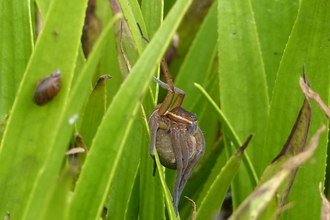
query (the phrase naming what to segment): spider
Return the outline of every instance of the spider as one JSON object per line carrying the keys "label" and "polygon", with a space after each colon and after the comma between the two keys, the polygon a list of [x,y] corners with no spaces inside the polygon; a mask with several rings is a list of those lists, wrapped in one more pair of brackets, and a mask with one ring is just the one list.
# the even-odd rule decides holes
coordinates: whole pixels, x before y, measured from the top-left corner
{"label": "spider", "polygon": [[[167,80],[167,84],[154,77],[155,82],[168,91],[163,103],[156,106],[148,120],[151,136],[149,153],[154,161],[154,168],[153,175],[155,175],[156,165],[154,154],[155,145],[162,165],[171,169],[177,170],[173,193],[173,203],[175,210],[177,216],[178,214],[178,206],[181,194],[187,181],[197,164],[201,159],[205,150],[205,142],[202,132],[198,126],[196,115],[188,111],[181,107],[185,95],[184,91],[175,87],[170,73],[165,60],[163,57],[161,64],[162,69]],[[139,28],[143,40],[150,42],[143,34],[140,27]],[[177,98],[173,101],[175,94],[178,94]]]}

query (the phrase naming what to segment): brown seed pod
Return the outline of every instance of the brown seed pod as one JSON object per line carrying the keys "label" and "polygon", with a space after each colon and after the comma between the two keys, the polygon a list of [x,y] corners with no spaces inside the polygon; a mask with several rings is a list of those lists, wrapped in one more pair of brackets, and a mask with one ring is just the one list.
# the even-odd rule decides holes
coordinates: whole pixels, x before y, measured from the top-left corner
{"label": "brown seed pod", "polygon": [[53,99],[58,93],[60,89],[61,85],[61,74],[60,70],[55,70],[51,75],[44,78],[43,78],[36,83],[36,88],[34,94],[34,101],[37,105],[41,106],[44,105]]}

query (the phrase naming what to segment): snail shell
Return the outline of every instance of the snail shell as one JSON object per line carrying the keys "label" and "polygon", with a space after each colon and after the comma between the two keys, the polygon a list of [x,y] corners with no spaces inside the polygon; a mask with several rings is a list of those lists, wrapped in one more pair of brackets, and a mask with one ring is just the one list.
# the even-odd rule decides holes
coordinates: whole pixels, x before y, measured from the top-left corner
{"label": "snail shell", "polygon": [[41,106],[44,105],[53,99],[58,93],[60,89],[62,80],[61,79],[61,74],[60,70],[55,70],[51,75],[46,77],[42,79],[37,82],[36,87],[34,94],[34,101],[37,105]]}

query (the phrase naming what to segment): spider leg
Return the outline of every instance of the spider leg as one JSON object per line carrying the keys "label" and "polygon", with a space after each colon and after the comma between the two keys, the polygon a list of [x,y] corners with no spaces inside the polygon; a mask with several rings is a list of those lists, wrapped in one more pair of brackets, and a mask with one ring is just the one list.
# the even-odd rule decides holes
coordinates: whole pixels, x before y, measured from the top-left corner
{"label": "spider leg", "polygon": [[[198,129],[195,135],[196,141],[196,145],[195,143],[196,150],[195,148],[196,154],[194,155],[194,159],[191,161],[190,162],[188,166],[184,171],[180,184],[179,192],[180,191],[182,192],[187,181],[191,175],[194,169],[200,160],[203,156],[205,149],[205,143],[204,138],[200,129]],[[189,140],[191,139],[187,137],[188,141]],[[187,134],[186,134],[187,136],[189,135]],[[192,146],[191,144],[190,146]],[[191,150],[193,150],[192,148]]]}
{"label": "spider leg", "polygon": [[178,131],[171,131],[172,140],[173,148],[175,154],[177,166],[177,170],[176,177],[174,185],[173,196],[173,204],[175,209],[176,215],[177,217],[178,215],[178,206],[180,198],[179,188],[179,184],[180,184],[184,168],[183,166],[182,153],[181,149],[180,148],[180,140],[179,135],[180,135]]}
{"label": "spider leg", "polygon": [[158,117],[157,111],[153,111],[151,116],[150,117],[148,122],[150,130],[150,144],[149,153],[153,160],[154,161],[154,165],[153,176],[155,176],[155,174],[157,167],[155,158],[154,153],[154,148],[156,143],[156,139],[157,131],[159,127],[158,125],[158,121],[159,115]]}
{"label": "spider leg", "polygon": [[[185,94],[182,90],[179,89],[175,90],[175,89],[172,77],[168,69],[167,63],[166,62],[164,58],[163,57],[161,64],[162,69],[166,78],[170,93],[177,93],[178,95],[177,99],[174,101],[173,105],[172,105],[170,110],[174,109],[176,107],[182,106],[180,105],[182,104]],[[173,96],[172,95],[171,101],[173,100]],[[167,97],[166,98],[167,100]]]}
{"label": "spider leg", "polygon": [[[158,79],[159,78],[153,77],[153,80],[157,83],[163,88],[167,90],[171,91],[171,90],[168,84],[165,83]],[[181,89],[174,87],[174,92],[178,94],[185,94],[184,91],[181,90]]]}
{"label": "spider leg", "polygon": [[[164,58],[163,58],[161,62],[161,66],[164,73],[165,74],[169,90],[164,100],[159,109],[158,114],[160,115],[164,115],[171,105],[174,95],[175,91],[173,82],[171,74],[170,74],[168,69],[167,64]],[[139,24],[138,22],[137,24],[138,28],[140,32],[141,37],[148,43],[149,43],[149,40],[145,37]],[[181,105],[183,98],[180,104]]]}
{"label": "spider leg", "polygon": [[178,215],[178,206],[180,199],[180,197],[184,187],[185,186],[181,184],[186,182],[182,181],[185,173],[186,173],[186,168],[190,165],[188,164],[189,160],[189,153],[190,155],[189,144],[186,138],[185,137],[185,133],[176,130],[171,132],[173,148],[175,153],[177,166],[177,170],[176,179],[174,185],[173,200],[174,208],[175,206],[176,215]]}
{"label": "spider leg", "polygon": [[164,110],[161,111],[161,108],[160,110],[160,116],[163,111],[164,111],[164,113],[168,110],[170,106],[174,96],[174,93],[178,94],[178,96],[177,98],[171,107],[170,110],[175,109],[173,108],[181,106],[182,103],[185,95],[184,91],[181,90],[181,89],[174,87],[173,91],[175,92],[173,93],[169,85],[161,81],[155,77],[153,77],[153,80],[157,83],[163,88],[168,90],[169,91],[162,105],[162,108],[164,105]]}

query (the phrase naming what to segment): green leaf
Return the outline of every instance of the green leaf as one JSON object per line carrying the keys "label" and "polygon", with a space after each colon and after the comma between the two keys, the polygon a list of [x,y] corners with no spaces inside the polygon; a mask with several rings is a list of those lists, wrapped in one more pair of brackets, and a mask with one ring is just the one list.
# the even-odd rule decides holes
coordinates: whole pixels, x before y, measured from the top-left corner
{"label": "green leaf", "polygon": [[56,142],[53,142],[54,147],[50,147],[49,156],[41,170],[44,172],[40,172],[38,178],[35,182],[33,193],[29,201],[30,206],[26,215],[26,219],[40,215],[40,209],[41,209],[48,204],[43,203],[45,195],[50,192],[48,190],[55,180],[63,161],[63,156],[68,146],[74,126],[73,127],[75,121],[79,116],[85,102],[89,94],[90,83],[95,72],[101,53],[102,46],[114,23],[121,16],[117,14],[113,19],[106,27],[94,49],[90,55],[86,65],[85,66],[82,73],[77,78],[69,98],[67,107],[65,110],[64,114],[60,119],[60,124],[59,128],[53,137]]}
{"label": "green leaf", "polygon": [[47,203],[46,209],[42,209],[41,211],[43,215],[42,215],[41,219],[49,219],[47,220],[55,219],[53,220],[60,219],[67,219],[68,214],[69,196],[71,192],[70,193],[71,186],[72,188],[73,177],[76,173],[77,169],[77,167],[71,166],[67,163],[65,167],[62,171],[58,179],[52,187],[50,188],[48,196],[45,200],[45,203]]}
{"label": "green leaf", "polygon": [[[153,176],[153,161],[148,152],[149,152],[150,134],[147,122],[145,119],[144,123],[144,127],[143,131],[146,137],[147,133],[148,139],[144,138],[141,146],[145,147],[141,150],[140,159],[141,157],[140,168],[140,203],[139,215],[146,219],[155,219],[153,218],[161,219],[165,219],[165,210],[164,208],[165,204],[164,200],[164,195],[166,196],[166,192],[164,185],[162,181],[163,173]],[[150,104],[153,105],[153,103],[151,100],[145,100],[144,104],[150,103],[143,106],[146,107],[151,111]],[[162,166],[158,164],[158,169],[163,170]],[[142,117],[142,118],[147,119],[145,112]],[[149,97],[146,95],[146,99]],[[167,199],[169,197],[165,197]]]}
{"label": "green leaf", "polygon": [[178,74],[175,80],[175,86],[183,90],[186,94],[185,99],[182,106],[187,109],[194,101],[196,97],[193,94],[197,92],[195,87],[193,83],[197,83],[205,86],[206,82],[206,76],[209,71],[210,67],[213,63],[214,53],[217,43],[217,32],[216,28],[214,28],[217,24],[217,2],[215,2],[209,10],[194,39],[191,45]]}
{"label": "green leaf", "polygon": [[[139,217],[142,219],[165,219],[165,202],[164,198],[168,199],[165,187],[162,180],[163,174],[157,174],[153,177],[153,161],[148,152],[150,137],[146,141],[145,138],[142,146],[145,146],[141,152],[140,181],[140,210]],[[152,39],[161,24],[163,17],[163,0],[154,1],[156,0],[143,0],[141,3],[141,10],[144,16],[146,28],[148,36]],[[145,114],[150,115],[157,103],[157,99],[153,98],[158,96],[158,84],[152,81],[149,87],[149,89],[143,101],[143,110]],[[145,133],[149,133],[147,121],[145,121],[144,128]],[[163,171],[162,166],[158,164],[159,171]],[[159,74],[159,68],[157,68],[156,75],[157,77]],[[173,214],[168,216],[172,218]],[[167,206],[167,208],[171,208],[171,206]],[[145,120],[147,118],[144,114]],[[161,185],[164,189],[162,191]],[[170,199],[170,205],[171,203],[171,197]]]}
{"label": "green leaf", "polygon": [[[288,138],[281,151],[277,157],[269,164],[263,173],[258,184],[257,188],[265,182],[269,180],[272,175],[288,160],[293,156],[303,151],[305,147],[308,135],[312,113],[311,111],[311,107],[308,100],[305,99],[301,109],[297,117],[296,121]],[[265,219],[271,218],[274,213],[278,211],[279,215],[281,213],[280,209],[282,209],[286,202],[289,193],[296,176],[298,169],[294,169],[291,173],[288,178],[283,181],[282,185],[277,191],[276,197],[274,197],[272,201],[274,203],[269,207],[267,209],[266,216],[262,217]]]}
{"label": "green leaf", "polygon": [[[220,101],[220,105],[222,110],[232,125],[240,140],[244,139],[249,133],[254,133],[255,137],[251,143],[251,147],[246,151],[255,167],[257,175],[260,176],[261,172],[265,167],[260,166],[258,162],[261,150],[263,149],[265,130],[267,124],[269,104],[263,63],[261,55],[257,31],[252,9],[249,1],[244,0],[238,1],[231,1],[219,0],[218,3],[218,46]],[[242,166],[242,168],[232,184],[233,202],[235,208],[248,194],[252,192],[255,186],[253,181],[246,181],[250,179],[245,166]],[[244,187],[240,186],[244,181]]]}
{"label": "green leaf", "polygon": [[[83,137],[84,141],[88,148],[90,147],[94,136],[101,121],[105,113],[106,109],[106,79],[108,79],[109,75],[105,75],[100,77],[91,94],[86,105],[79,131],[79,134]],[[112,82],[107,82],[110,83]]]}
{"label": "green leaf", "polygon": [[213,182],[206,194],[205,197],[199,198],[200,201],[198,202],[201,204],[199,208],[196,216],[196,220],[203,219],[212,219],[218,212],[221,208],[223,202],[230,185],[238,170],[240,166],[244,152],[250,141],[252,137],[251,134],[241,148],[240,147],[236,153],[232,155]]}
{"label": "green leaf", "polygon": [[[217,75],[215,71],[211,71],[216,54],[217,46],[217,30],[214,28],[217,24],[217,5],[215,1],[203,21],[193,41],[174,82],[175,87],[182,89],[186,93],[182,106],[187,110],[197,115],[198,120],[198,124],[204,134],[206,144],[206,152],[207,152],[218,133],[217,127],[218,123],[214,114],[205,100],[196,89],[194,82],[204,85],[209,84],[207,88],[209,92],[216,89],[217,83]],[[182,193],[195,201],[197,199],[197,195],[201,190],[205,182],[205,178],[189,178],[187,185]],[[191,203],[187,200],[182,198],[180,201],[180,214],[182,219],[187,219],[191,214]],[[174,172],[168,172],[168,181],[174,182]],[[195,169],[198,170],[205,159],[205,155]]]}
{"label": "green leaf", "polygon": [[251,0],[253,10],[255,18],[257,28],[258,32],[258,36],[260,40],[260,46],[262,54],[266,76],[268,91],[268,95],[271,99],[279,66],[286,45],[293,27],[293,25],[296,19],[299,6],[299,0],[273,1],[269,1]]}
{"label": "green leaf", "polygon": [[248,196],[231,216],[228,220],[245,219],[247,220],[252,219],[257,219],[260,214],[265,208],[268,204],[271,199],[275,196],[276,191],[280,186],[287,176],[291,174],[293,170],[297,169],[297,168],[313,155],[314,152],[318,145],[320,136],[325,130],[326,127],[323,125],[312,138],[306,151],[300,153],[292,157],[282,165],[278,171],[267,181],[264,183],[250,195]]}
{"label": "green leaf", "polygon": [[33,46],[33,38],[31,20],[30,1],[25,0],[23,1],[0,1],[0,27],[1,25],[0,34],[0,98],[0,120],[2,121],[5,115],[9,113],[9,111],[12,107],[20,83],[29,58],[31,54]]}
{"label": "green leaf", "polygon": [[[216,112],[218,119],[221,123],[224,128],[224,130],[226,133],[226,134],[233,143],[236,146],[240,146],[241,144],[240,140],[238,139],[237,135],[232,127],[231,123],[229,121],[225,116],[223,112],[222,112],[214,101],[201,86],[196,83],[194,85],[199,89],[202,94],[211,105],[214,111]],[[256,176],[253,165],[252,165],[250,160],[247,154],[245,152],[245,154],[247,158],[247,162],[246,166],[248,166],[252,174],[251,178],[253,178],[252,182],[253,181],[257,181]]]}
{"label": "green leaf", "polygon": [[[194,0],[191,6],[185,15],[182,23],[179,27],[177,32],[179,36],[179,46],[176,53],[175,58],[170,66],[170,70],[175,77],[175,73],[179,72],[181,66],[185,57],[189,50],[193,40],[201,25],[205,16],[215,0]],[[170,5],[172,0],[165,0]],[[214,31],[217,28],[214,26]],[[165,4],[165,11],[167,9]]]}
{"label": "green leaf", "polygon": [[178,220],[181,218],[178,216],[176,216],[175,211],[173,204],[173,201],[172,196],[166,184],[165,179],[165,175],[164,169],[161,164],[156,150],[155,152],[155,156],[156,162],[158,169],[158,173],[160,177],[163,191],[165,195],[165,199],[168,212],[169,217],[171,220],[175,219]]}
{"label": "green leaf", "polygon": [[147,27],[148,33],[150,38],[152,38],[159,27],[163,19],[163,14],[164,0],[142,0],[141,5],[141,9],[145,23]]}
{"label": "green leaf", "polygon": [[[80,219],[84,218],[93,219],[97,218],[102,208],[106,196],[106,192],[114,179],[115,170],[119,169],[118,164],[121,157],[126,140],[132,125],[134,116],[137,110],[139,98],[145,93],[153,72],[160,61],[163,53],[165,52],[166,46],[170,40],[189,5],[190,1],[179,0],[175,4],[162,25],[133,68],[131,72],[122,85],[113,100],[97,132],[90,151],[79,178],[84,181],[78,181],[72,200],[70,208],[70,219]],[[139,35],[139,31],[132,32],[134,39]]]}
{"label": "green leaf", "polygon": [[[49,158],[52,149],[59,150],[58,146],[65,147],[67,143],[56,139],[56,135],[60,127],[60,123],[66,108],[66,104],[69,93],[79,42],[81,30],[83,25],[85,6],[83,2],[72,1],[68,2],[60,1],[54,1],[50,9],[48,19],[46,19],[21,83],[3,139],[0,154],[0,164],[6,164],[7,168],[1,169],[0,186],[1,184],[0,194],[2,199],[0,202],[0,212],[3,213],[8,210],[18,219],[24,219],[23,215],[31,214],[33,220],[40,214],[40,201],[34,201],[31,197],[35,194],[40,199],[44,198],[45,194],[39,191],[34,191],[38,179],[43,173],[46,163]],[[62,86],[60,92],[51,102],[46,105],[41,107],[36,105],[32,99],[36,83],[39,79],[48,75],[56,69],[60,69],[62,73]],[[61,158],[57,163],[57,169],[61,164],[63,156],[62,151]],[[51,180],[57,177],[53,174],[53,178],[49,179],[48,185],[52,184]],[[27,209],[30,205],[38,207],[37,209]],[[58,35],[53,34],[56,29]],[[40,185],[41,189],[47,185]]]}
{"label": "green leaf", "polygon": [[[322,99],[329,102],[329,61],[330,53],[328,32],[330,28],[327,24],[329,5],[327,1],[321,0],[311,2],[303,0],[301,3],[296,22],[284,52],[274,90],[267,129],[265,146],[267,146],[261,154],[261,158],[260,162],[263,164],[269,163],[279,152],[279,146],[284,144],[293,123],[298,112],[303,98],[301,90],[299,87],[299,78],[302,73],[301,68],[305,63],[306,69],[306,74],[314,91],[319,93]],[[316,163],[306,163],[303,168],[298,171],[295,182],[289,196],[288,202],[295,201],[295,206],[288,212],[283,212],[282,219],[298,219],[302,218],[307,219],[312,219],[320,215],[321,202],[319,198],[317,187],[320,182],[324,182],[327,146],[327,135],[323,135],[320,140],[320,145],[314,156]],[[311,123],[310,132],[314,133],[320,124],[329,124],[323,113],[313,102],[312,107],[313,117]],[[306,202],[300,198],[308,198],[309,208],[305,210]]]}
{"label": "green leaf", "polygon": [[122,155],[117,165],[119,169],[116,169],[114,176],[115,177],[111,183],[109,190],[109,199],[107,203],[108,210],[107,215],[107,219],[111,220],[115,217],[119,219],[125,219],[129,205],[130,199],[134,199],[136,204],[140,200],[132,198],[132,190],[137,177],[140,160],[140,158],[136,156],[139,155],[142,149],[138,146],[143,146],[146,144],[143,142],[144,138],[144,133],[143,124],[141,121],[143,117],[136,117],[126,141],[125,146],[123,149]]}

